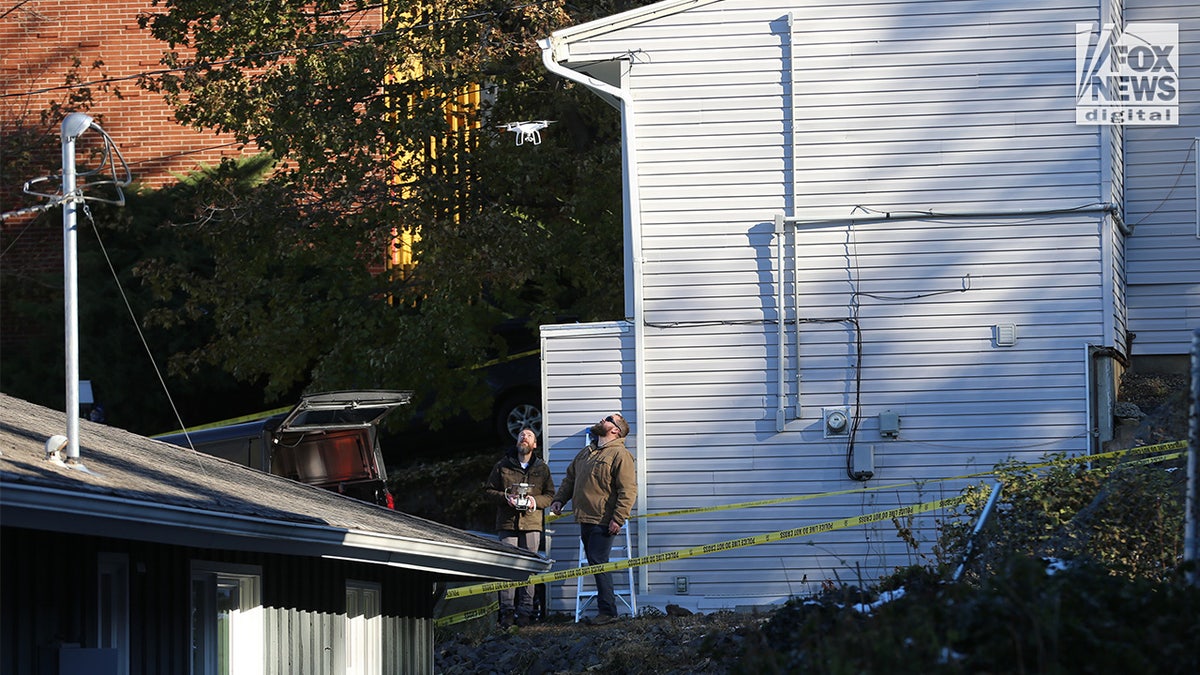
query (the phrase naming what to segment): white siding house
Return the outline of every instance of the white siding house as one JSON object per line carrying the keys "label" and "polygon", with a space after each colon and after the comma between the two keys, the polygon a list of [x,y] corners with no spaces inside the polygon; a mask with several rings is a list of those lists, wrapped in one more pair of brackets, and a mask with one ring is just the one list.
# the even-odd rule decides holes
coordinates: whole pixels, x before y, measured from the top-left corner
{"label": "white siding house", "polygon": [[[638,555],[653,555],[954,496],[968,480],[936,481],[990,469],[1006,459],[1036,460],[1046,453],[1084,454],[1098,450],[1110,434],[1115,363],[1128,360],[1127,313],[1163,352],[1186,353],[1183,325],[1197,326],[1198,278],[1191,177],[1184,175],[1167,208],[1150,215],[1180,168],[1193,159],[1198,79],[1184,81],[1188,127],[1143,130],[1161,143],[1142,155],[1120,128],[1075,123],[1076,23],[1121,16],[1121,5],[1099,0],[870,0],[851,2],[776,0],[669,0],[557,32],[542,42],[546,68],[602,95],[621,111],[623,127],[627,318],[617,325],[543,327],[545,437],[551,469],[560,477],[582,442],[582,429],[617,407],[631,419],[640,491],[632,526]],[[929,560],[937,512],[913,520],[919,550],[902,541],[892,520],[640,567],[637,581],[644,602],[710,609],[765,604],[817,590],[824,581],[870,584],[898,567]],[[1159,20],[1179,20],[1182,48],[1199,53],[1197,10],[1160,0]],[[655,513],[830,492],[840,494],[758,507],[653,518]],[[559,521],[551,555],[564,568],[577,561],[574,524]],[[1130,238],[1123,217],[1123,189],[1147,217]],[[551,606],[565,610],[574,604],[575,582],[552,585]],[[1161,218],[1163,241],[1142,251],[1134,242]],[[1128,175],[1122,155],[1148,170]],[[687,595],[674,594],[678,577],[687,577]],[[831,424],[840,411],[850,419],[844,428]]]}
{"label": "white siding house", "polygon": [[1197,144],[1200,137],[1200,3],[1165,0],[1126,0],[1126,21],[1179,23],[1181,111],[1177,126],[1133,126],[1126,129],[1126,218],[1134,233],[1128,240],[1129,330],[1135,334],[1131,347],[1133,356],[1165,357],[1177,364],[1184,360],[1192,332],[1200,327],[1200,192],[1197,186]]}

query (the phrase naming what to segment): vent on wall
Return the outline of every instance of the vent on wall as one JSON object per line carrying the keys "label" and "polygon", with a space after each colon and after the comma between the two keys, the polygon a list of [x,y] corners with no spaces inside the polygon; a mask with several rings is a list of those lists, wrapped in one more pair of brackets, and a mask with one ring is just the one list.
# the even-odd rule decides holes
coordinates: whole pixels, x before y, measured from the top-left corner
{"label": "vent on wall", "polygon": [[994,339],[998,347],[1006,347],[1015,346],[1017,339],[1016,324],[998,324],[994,326]]}

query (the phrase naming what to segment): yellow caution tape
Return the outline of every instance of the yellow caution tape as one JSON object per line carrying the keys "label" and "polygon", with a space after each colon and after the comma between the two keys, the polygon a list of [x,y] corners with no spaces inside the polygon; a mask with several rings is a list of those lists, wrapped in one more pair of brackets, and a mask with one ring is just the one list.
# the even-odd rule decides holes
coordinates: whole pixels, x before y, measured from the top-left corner
{"label": "yellow caution tape", "polygon": [[265,419],[274,415],[287,412],[291,410],[294,406],[287,406],[266,411],[223,420],[215,422],[162,433],[151,436],[151,438],[158,438],[163,436],[182,433],[186,432],[191,433],[203,430],[227,426]]}
{"label": "yellow caution tape", "polygon": [[[453,589],[447,592],[446,598],[462,597],[523,586],[540,584],[708,554],[781,540],[837,530],[954,506],[966,500],[959,496],[791,529],[755,536],[635,558],[535,575],[524,581],[495,582]],[[633,517],[656,517],[737,509],[799,501],[830,496],[922,485],[937,482],[992,476],[997,470],[883,486],[878,486],[715,506],[659,512]],[[1187,441],[1173,441],[1164,443],[1097,454],[1074,457],[1027,465],[1031,469],[1131,456],[1145,455],[1187,448]],[[1134,460],[1131,464],[1151,463],[1182,457],[1183,452]],[[558,516],[548,515],[550,521],[569,516],[570,511]]]}
{"label": "yellow caution tape", "polygon": [[1122,466],[1133,466],[1144,465],[1172,459],[1177,459],[1185,457],[1185,453],[1180,452],[1171,454],[1144,458],[1128,461]]}
{"label": "yellow caution tape", "polygon": [[434,620],[435,626],[440,627],[464,622],[487,616],[499,609],[499,605],[498,601],[494,601],[485,606],[438,618]]}
{"label": "yellow caution tape", "polygon": [[[993,475],[998,472],[994,469],[975,473],[894,484],[864,487],[835,491],[734,503],[722,505],[689,508],[635,515],[630,519],[686,515],[791,503],[834,496],[904,488],[928,485],[934,483],[985,477]],[[1035,469],[1096,461],[1106,459],[1118,458],[1127,455],[1142,455],[1187,448],[1187,441],[1173,441],[1165,443],[1107,452],[1098,454],[1073,457],[1026,465],[1030,469]],[[547,514],[547,523],[571,516],[572,512],[567,511],[560,515]],[[1168,457],[1156,457],[1148,461],[1162,461]]]}
{"label": "yellow caution tape", "polygon": [[530,585],[545,583],[663,562],[699,556],[798,537],[802,537],[895,518],[900,518],[956,505],[965,501],[965,497],[957,496],[916,505],[913,505],[754,536],[634,558],[534,575],[523,581],[494,582],[452,589],[446,593],[445,598],[456,598]]}

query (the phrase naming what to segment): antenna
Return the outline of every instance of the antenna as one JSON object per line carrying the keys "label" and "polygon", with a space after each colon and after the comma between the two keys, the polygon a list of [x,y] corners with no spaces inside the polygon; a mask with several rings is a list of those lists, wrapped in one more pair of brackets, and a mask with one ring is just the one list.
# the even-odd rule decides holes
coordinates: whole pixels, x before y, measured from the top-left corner
{"label": "antenna", "polygon": [[[121,188],[130,184],[131,178],[128,166],[111,139],[88,114],[77,112],[66,116],[61,125],[62,167],[62,188],[59,194],[40,193],[31,189],[31,185],[50,180],[54,177],[37,178],[26,183],[24,189],[26,193],[48,198],[52,201],[45,208],[63,204],[65,352],[66,378],[66,430],[65,445],[57,435],[46,443],[47,458],[73,468],[88,471],[79,460],[79,376],[77,238],[77,206],[89,199],[124,206],[124,195]],[[96,129],[104,137],[104,149],[100,166],[93,170],[76,174],[76,140],[89,129]],[[85,196],[83,190],[100,185],[114,185],[117,195],[116,200]],[[101,175],[107,166],[111,170],[112,178],[77,185],[77,178]],[[114,157],[120,161],[123,174],[118,176]],[[65,459],[61,454],[65,448]]]}

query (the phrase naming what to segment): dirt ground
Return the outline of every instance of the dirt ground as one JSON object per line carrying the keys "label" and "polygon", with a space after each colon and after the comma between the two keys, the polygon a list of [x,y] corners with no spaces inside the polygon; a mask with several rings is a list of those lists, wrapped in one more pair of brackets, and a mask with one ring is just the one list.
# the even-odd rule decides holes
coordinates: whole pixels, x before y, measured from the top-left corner
{"label": "dirt ground", "polygon": [[[1123,376],[1118,399],[1118,427],[1117,432],[1121,447],[1131,447],[1187,439],[1189,433],[1190,377],[1186,375],[1142,374],[1132,371]],[[1134,414],[1138,416],[1130,418],[1121,418],[1122,414]],[[1128,404],[1136,405],[1136,410],[1128,408]]]}
{"label": "dirt ground", "polygon": [[494,625],[478,626],[462,631],[440,633],[435,646],[436,672],[443,675],[491,674],[568,675],[591,673],[717,674],[735,672],[745,630],[761,623],[769,615],[726,612],[678,616],[650,613],[637,618],[625,617],[605,626],[592,626],[562,618],[504,631]]}

